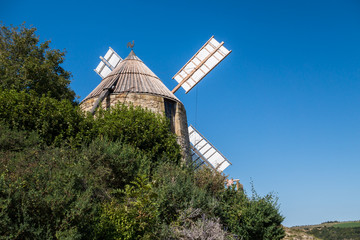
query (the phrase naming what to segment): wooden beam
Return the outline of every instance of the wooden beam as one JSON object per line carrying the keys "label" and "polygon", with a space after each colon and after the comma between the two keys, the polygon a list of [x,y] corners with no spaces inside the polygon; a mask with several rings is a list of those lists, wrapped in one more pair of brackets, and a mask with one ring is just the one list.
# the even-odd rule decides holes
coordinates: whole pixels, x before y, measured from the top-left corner
{"label": "wooden beam", "polygon": [[98,98],[92,108],[90,112],[93,116],[94,115],[97,108],[104,98],[108,96],[110,92],[110,89],[104,89],[103,91]]}

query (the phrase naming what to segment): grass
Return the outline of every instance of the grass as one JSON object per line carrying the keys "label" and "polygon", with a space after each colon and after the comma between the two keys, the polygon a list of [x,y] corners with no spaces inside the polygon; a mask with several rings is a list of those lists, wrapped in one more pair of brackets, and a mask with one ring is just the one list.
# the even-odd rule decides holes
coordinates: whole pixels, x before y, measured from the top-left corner
{"label": "grass", "polygon": [[340,223],[333,225],[333,227],[338,228],[353,228],[360,227],[360,222],[343,222],[345,223]]}

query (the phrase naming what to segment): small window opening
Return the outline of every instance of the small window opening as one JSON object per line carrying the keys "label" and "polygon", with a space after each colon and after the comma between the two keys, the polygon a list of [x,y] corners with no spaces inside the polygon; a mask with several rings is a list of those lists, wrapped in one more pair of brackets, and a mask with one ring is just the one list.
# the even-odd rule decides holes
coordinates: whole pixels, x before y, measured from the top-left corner
{"label": "small window opening", "polygon": [[167,99],[164,98],[165,113],[166,117],[170,120],[170,129],[174,134],[175,132],[175,118],[176,106],[176,102],[171,100]]}

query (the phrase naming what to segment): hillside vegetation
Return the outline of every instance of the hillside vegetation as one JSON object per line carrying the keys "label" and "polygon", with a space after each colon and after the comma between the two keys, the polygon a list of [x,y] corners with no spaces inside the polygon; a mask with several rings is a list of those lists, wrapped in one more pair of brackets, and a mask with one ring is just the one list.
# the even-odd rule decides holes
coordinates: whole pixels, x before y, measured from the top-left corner
{"label": "hillside vegetation", "polygon": [[290,228],[290,230],[295,232],[307,234],[314,236],[320,239],[329,240],[356,240],[360,239],[360,221],[355,221],[343,222],[331,221],[333,222],[328,222],[316,225],[299,226]]}
{"label": "hillside vegetation", "polygon": [[342,222],[344,223],[340,223],[333,225],[333,227],[338,228],[360,228],[360,222]]}
{"label": "hillside vegetation", "polygon": [[40,44],[33,28],[9,28],[1,26],[0,45],[0,231],[0,239],[215,239],[274,240],[283,238],[284,232],[281,223],[284,218],[280,215],[276,197],[272,194],[258,196],[254,190],[251,196],[223,185],[226,177],[205,167],[196,170],[181,160],[180,149],[175,136],[170,132],[169,123],[165,116],[155,114],[147,110],[130,106],[118,105],[108,110],[99,110],[95,117],[81,112],[68,85],[70,74],[60,67],[64,57],[64,53],[49,48],[49,42]]}

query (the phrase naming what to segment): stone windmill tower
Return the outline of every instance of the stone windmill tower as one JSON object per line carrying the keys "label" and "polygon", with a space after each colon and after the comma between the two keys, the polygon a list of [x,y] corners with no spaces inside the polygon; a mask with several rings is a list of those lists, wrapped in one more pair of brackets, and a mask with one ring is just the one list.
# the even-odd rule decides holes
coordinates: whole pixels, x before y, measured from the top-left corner
{"label": "stone windmill tower", "polygon": [[[118,103],[122,103],[126,104],[130,103],[136,106],[140,106],[148,109],[156,113],[164,114],[170,119],[171,129],[177,136],[178,142],[181,146],[184,157],[189,156],[190,150],[187,119],[185,108],[181,101],[165,86],[158,76],[156,76],[132,50],[128,56],[121,61],[120,57],[116,66],[112,65],[112,57],[116,58],[117,54],[110,48],[110,54],[106,54],[104,59],[101,57],[102,61],[99,65],[105,69],[107,66],[110,67],[109,73],[105,76],[98,86],[81,102],[80,107],[84,110],[94,112],[98,105],[105,109]],[[103,77],[100,71],[99,75]]]}
{"label": "stone windmill tower", "polygon": [[[182,154],[185,159],[191,157],[193,164],[198,167],[205,164],[214,169],[221,172],[232,163],[223,155],[199,132],[192,125],[188,126],[185,108],[181,102],[174,94],[181,86],[187,93],[190,91],[231,52],[223,46],[224,42],[219,43],[212,36],[186,64],[178,71],[173,78],[179,83],[171,92],[162,82],[135,54],[132,49],[130,53],[124,60],[110,47],[104,57],[100,57],[101,61],[95,70],[103,79],[97,87],[81,102],[80,107],[84,110],[94,113],[97,107],[101,106],[106,109],[117,103],[131,104],[148,109],[156,113],[165,114],[170,121],[172,132],[176,134],[178,142],[182,149]],[[134,48],[134,43],[128,43],[128,47]]]}

